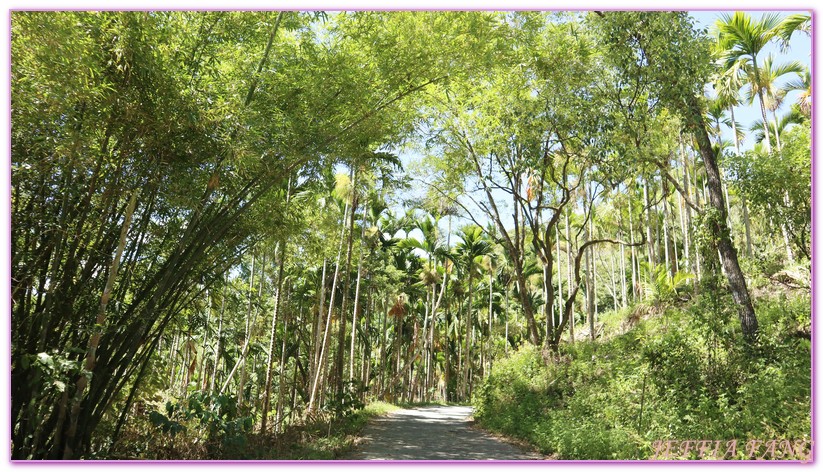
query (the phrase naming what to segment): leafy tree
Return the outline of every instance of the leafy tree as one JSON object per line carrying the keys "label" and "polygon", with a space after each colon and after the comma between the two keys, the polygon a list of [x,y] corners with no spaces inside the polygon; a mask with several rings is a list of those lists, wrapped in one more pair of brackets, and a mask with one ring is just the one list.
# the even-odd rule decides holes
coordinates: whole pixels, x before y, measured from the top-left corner
{"label": "leafy tree", "polygon": [[[600,15],[598,23],[601,33],[616,67],[630,70],[638,64],[631,59],[639,54],[642,58],[643,70],[649,74],[655,86],[654,95],[683,118],[686,129],[695,136],[706,171],[710,200],[714,216],[708,220],[733,296],[740,308],[739,315],[745,336],[750,341],[755,339],[757,331],[757,320],[743,273],[738,262],[736,250],[730,238],[726,224],[727,217],[716,153],[712,148],[703,114],[703,106],[698,98],[702,93],[701,88],[708,80],[707,59],[709,51],[707,41],[698,37],[686,15],[679,13],[649,15],[641,13],[612,13]],[[730,47],[737,56],[749,54],[756,65],[756,56],[763,44],[771,37],[769,31],[774,20],[770,17],[754,26],[740,13],[727,20],[729,30],[740,36],[741,42]],[[745,31],[736,29],[735,25],[752,26]],[[765,120],[765,110],[761,99],[761,106]],[[682,38],[691,38],[683,43]]]}
{"label": "leafy tree", "polygon": [[731,161],[730,166],[739,184],[739,191],[743,192],[759,214],[779,222],[786,222],[794,246],[808,257],[810,253],[810,223],[811,179],[810,132],[807,126],[796,126],[789,129],[785,134],[783,149],[779,156],[766,159],[760,154],[754,151],[747,152]]}
{"label": "leafy tree", "polygon": [[[760,20],[752,20],[751,16],[744,12],[736,12],[732,14],[721,14],[721,18],[715,24],[721,49],[725,50],[724,59],[727,65],[732,64],[742,58],[751,61],[751,67],[746,69],[754,90],[759,99],[762,117],[764,122],[768,121],[766,114],[766,106],[764,92],[762,88],[761,69],[757,59],[761,51],[774,37],[777,33],[777,28],[780,22],[780,17],[776,14],[764,14]],[[766,135],[766,142],[767,150],[770,150],[770,136],[767,130]]]}

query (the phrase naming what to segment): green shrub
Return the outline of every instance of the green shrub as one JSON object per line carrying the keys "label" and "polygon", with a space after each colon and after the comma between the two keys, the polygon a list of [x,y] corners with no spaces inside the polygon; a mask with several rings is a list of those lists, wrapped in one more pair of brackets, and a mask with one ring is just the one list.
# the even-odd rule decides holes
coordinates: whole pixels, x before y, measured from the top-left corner
{"label": "green shrub", "polygon": [[165,406],[165,414],[157,411],[150,411],[148,417],[150,422],[161,431],[173,438],[179,434],[186,431],[190,428],[195,429],[203,433],[206,440],[214,446],[231,450],[245,447],[247,435],[251,430],[253,422],[252,417],[241,414],[237,407],[236,399],[226,395],[203,391],[198,391],[191,394],[188,399],[179,403],[167,402]]}
{"label": "green shrub", "polygon": [[778,298],[757,304],[761,338],[755,347],[746,347],[741,338],[735,307],[729,296],[712,296],[718,291],[703,291],[685,310],[668,309],[663,315],[640,323],[625,334],[597,342],[583,342],[563,346],[560,359],[546,364],[539,350],[527,345],[499,363],[473,397],[478,422],[488,429],[528,441],[545,454],[551,454],[560,459],[645,459],[652,455],[651,444],[657,440],[714,439],[810,439],[810,404],[811,372],[810,343],[801,333],[809,325],[810,303],[808,297]]}

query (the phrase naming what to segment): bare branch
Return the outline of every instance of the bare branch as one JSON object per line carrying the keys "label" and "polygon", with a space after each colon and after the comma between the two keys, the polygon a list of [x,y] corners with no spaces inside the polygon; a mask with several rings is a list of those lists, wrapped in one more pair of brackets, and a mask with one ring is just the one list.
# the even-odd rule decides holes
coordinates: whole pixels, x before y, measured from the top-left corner
{"label": "bare branch", "polygon": [[644,162],[648,162],[656,165],[661,171],[661,175],[667,179],[675,188],[681,196],[686,204],[700,215],[704,212],[699,208],[689,199],[688,195],[679,183],[668,172],[665,165],[661,162],[655,159],[643,159]]}

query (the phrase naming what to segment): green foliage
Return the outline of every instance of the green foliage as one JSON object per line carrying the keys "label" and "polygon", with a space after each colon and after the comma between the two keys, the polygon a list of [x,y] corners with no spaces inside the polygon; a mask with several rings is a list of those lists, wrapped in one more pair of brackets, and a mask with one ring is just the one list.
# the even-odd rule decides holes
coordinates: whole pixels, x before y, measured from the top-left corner
{"label": "green foliage", "polygon": [[324,411],[328,411],[336,418],[349,416],[364,408],[365,404],[360,399],[365,388],[360,380],[352,380],[343,382],[343,391],[341,396],[336,395],[324,405]]}
{"label": "green foliage", "polygon": [[57,394],[65,392],[67,385],[81,370],[81,363],[57,351],[53,351],[50,353],[42,352],[35,355],[25,355],[20,360],[20,367],[24,369],[32,369],[33,374],[30,379],[32,391],[39,392],[40,395]]}
{"label": "green foliage", "polygon": [[[715,250],[723,211],[704,210],[693,239],[702,252],[701,299],[683,312],[692,275],[649,266],[646,313],[664,314],[607,343],[564,348],[563,361],[547,369],[539,352],[525,347],[507,363],[496,364],[506,347],[537,339],[533,313],[555,303],[549,289],[562,280],[562,257],[547,281],[542,270],[554,248],[574,252],[586,221],[594,221],[591,237],[626,237],[625,218],[641,214],[638,173],[657,202],[632,231],[667,223],[656,207],[675,200],[665,179],[659,201],[658,170],[685,177],[698,192],[706,173],[687,161],[672,166],[677,145],[689,144],[686,102],[701,94],[712,65],[705,38],[685,12],[337,12],[20,12],[12,12],[11,378],[12,458],[334,458],[352,444],[351,436],[377,408],[363,405],[374,396],[412,401],[438,393],[442,381],[451,400],[494,365],[497,371],[477,393],[481,415],[563,457],[634,457],[647,449],[646,427],[669,434],[698,431],[703,417],[724,413],[761,432],[739,397],[764,409],[794,401],[793,416],[805,406],[803,385],[794,381],[809,331],[807,304],[779,298],[760,303],[766,337],[753,351],[739,351],[732,307],[721,283]],[[809,255],[810,133],[803,119],[786,133],[776,164],[745,155],[731,166],[754,214],[787,225],[794,245]],[[428,200],[397,217],[387,210],[413,189],[398,152],[422,149],[432,160]],[[766,248],[748,262],[761,288],[781,274],[780,253]],[[482,229],[481,216],[451,239],[439,229],[466,204],[499,221]],[[363,379],[344,383],[345,375],[319,376],[329,359],[348,357]],[[626,330],[643,311],[628,307],[601,318],[608,331]],[[270,416],[262,404],[278,412],[278,434],[256,433],[251,422]],[[732,80],[712,111],[718,131],[736,83]],[[575,238],[550,234],[562,213]],[[677,253],[690,239],[673,229],[666,234]],[[600,308],[618,306],[617,275],[611,270],[613,301],[599,299]],[[576,209],[585,190],[592,199],[591,220]],[[348,350],[346,322],[356,316],[358,333]],[[809,71],[786,89],[810,91]],[[764,64],[757,91],[766,90],[771,61]],[[638,395],[650,401],[642,422],[637,412]],[[505,234],[511,212],[521,225],[514,234]],[[781,391],[772,398],[761,392],[773,383]],[[500,396],[516,406],[508,411],[496,405]],[[769,417],[771,429],[783,431],[778,417]],[[338,342],[329,344],[331,329],[340,328]],[[596,283],[602,296],[609,283]]]}
{"label": "green foliage", "polygon": [[[646,96],[659,98],[662,105],[673,111],[682,111],[684,98],[702,94],[702,88],[707,82],[711,67],[708,38],[695,29],[693,21],[686,12],[608,12],[601,15],[590,14],[587,20],[597,34],[597,38],[602,44],[606,61],[615,68],[617,83],[635,83],[636,90]],[[637,107],[642,110],[647,107]]]}
{"label": "green foliage", "polygon": [[682,271],[676,271],[673,276],[666,268],[664,264],[659,264],[651,268],[646,261],[640,262],[641,272],[645,275],[643,285],[645,296],[649,298],[654,304],[668,304],[673,302],[691,287],[690,281],[694,278],[694,274]]}
{"label": "green foliage", "polygon": [[190,395],[186,401],[178,403],[168,401],[165,406],[165,414],[157,411],[149,411],[149,421],[163,432],[173,437],[190,428],[196,428],[205,433],[204,437],[207,441],[216,442],[224,448],[232,449],[241,448],[245,445],[247,434],[251,431],[252,423],[252,418],[241,413],[237,408],[236,398],[225,395],[202,391],[198,391]]}
{"label": "green foliage", "polygon": [[804,296],[767,301],[757,306],[762,328],[762,340],[754,352],[745,349],[734,320],[735,307],[728,296],[701,296],[686,310],[670,310],[663,316],[644,321],[625,334],[600,343],[582,342],[566,348],[561,358],[546,365],[540,352],[529,347],[496,364],[494,372],[475,393],[476,419],[486,428],[529,441],[544,453],[563,459],[644,459],[651,456],[651,444],[656,440],[683,439],[808,439],[810,435],[810,342],[797,332],[809,323],[809,299]]}
{"label": "green foliage", "polygon": [[751,204],[752,209],[772,225],[785,224],[794,245],[806,255],[810,255],[811,235],[811,155],[810,126],[799,125],[791,128],[781,138],[783,146],[781,151],[765,155],[761,152],[751,151],[738,156],[729,156],[728,165],[738,189]]}

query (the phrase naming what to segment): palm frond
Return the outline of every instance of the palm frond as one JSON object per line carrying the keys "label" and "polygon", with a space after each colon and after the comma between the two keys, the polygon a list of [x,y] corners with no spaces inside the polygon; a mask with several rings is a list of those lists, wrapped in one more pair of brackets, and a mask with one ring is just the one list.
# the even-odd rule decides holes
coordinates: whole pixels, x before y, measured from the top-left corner
{"label": "palm frond", "polygon": [[788,16],[782,20],[776,28],[776,36],[782,52],[784,52],[789,49],[791,38],[795,32],[802,32],[810,34],[811,30],[811,15],[804,13],[796,13]]}

